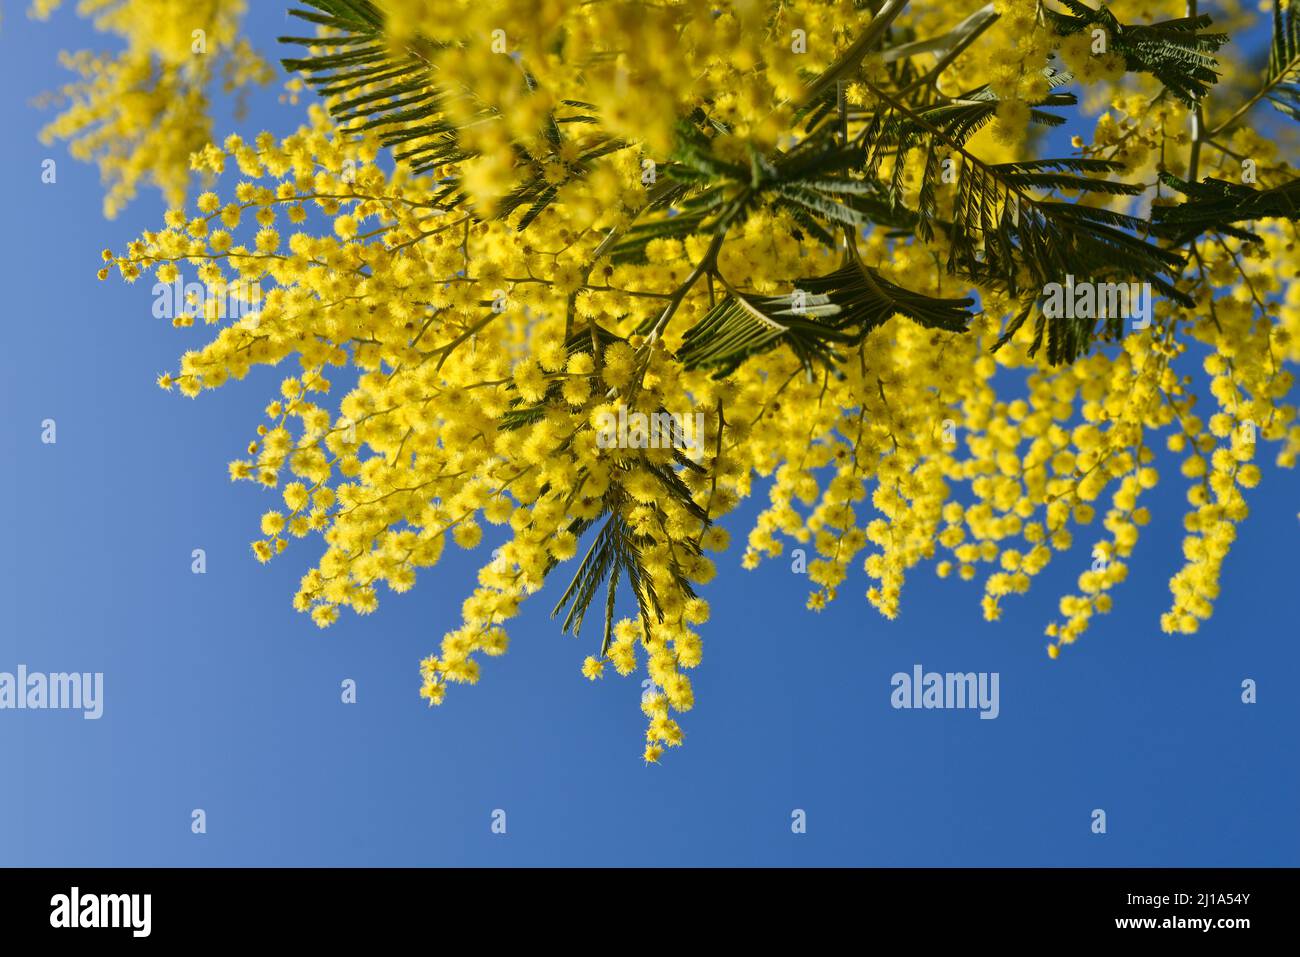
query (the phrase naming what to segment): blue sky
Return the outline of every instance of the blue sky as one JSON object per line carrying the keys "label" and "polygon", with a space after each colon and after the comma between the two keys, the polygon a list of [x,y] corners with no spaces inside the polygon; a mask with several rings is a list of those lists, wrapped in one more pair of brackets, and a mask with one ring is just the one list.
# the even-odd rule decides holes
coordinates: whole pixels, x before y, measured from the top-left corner
{"label": "blue sky", "polygon": [[[107,45],[67,11],[42,26],[11,10],[0,31],[5,229],[6,346],[0,353],[1,518],[9,546],[0,551],[0,670],[104,672],[104,716],[95,722],[61,711],[0,711],[0,865],[539,865],[1294,865],[1300,862],[1300,780],[1293,743],[1300,716],[1294,607],[1300,500],[1296,475],[1267,469],[1225,573],[1216,617],[1195,638],[1164,637],[1157,626],[1181,544],[1182,487],[1171,474],[1113,612],[1056,663],[1045,657],[1042,627],[1088,557],[1082,547],[1038,580],[1030,597],[1008,602],[1001,624],[981,621],[978,586],[914,574],[898,622],[885,622],[865,602],[861,577],[821,616],[803,610],[808,581],[777,561],[746,574],[730,554],[708,594],[714,607],[683,747],[652,768],[639,760],[638,681],[613,678],[591,685],[578,672],[593,644],[558,634],[550,588],[514,623],[510,654],[487,661],[478,687],[457,689],[433,712],[418,699],[418,661],[455,622],[478,560],[454,550],[406,596],[387,596],[377,613],[321,632],[288,601],[319,546],[312,541],[263,568],[248,550],[269,493],[226,480],[225,463],[240,454],[284,370],[264,370],[195,402],[158,390],[152,380],[204,335],[152,318],[149,284],[98,283],[99,253],[161,223],[162,200],[147,192],[114,223],[102,219],[97,171],[36,140],[45,118],[29,100],[63,81],[57,49]],[[1000,673],[1000,717],[985,721],[972,711],[893,711],[889,678],[920,663],[928,670]],[[256,94],[242,132],[293,127],[299,114],[269,90]],[[266,54],[284,25],[278,3],[258,2],[248,27]],[[57,420],[58,444],[41,444],[41,421]],[[58,160],[57,183],[41,184],[41,160]],[[191,574],[191,549],[206,549],[207,574]],[[340,681],[357,681],[357,704],[340,703]],[[1258,681],[1258,704],[1240,702],[1244,678]],[[207,834],[191,834],[192,809],[206,811]],[[1107,811],[1107,834],[1091,833],[1094,808]],[[791,833],[793,809],[807,812],[807,834]],[[755,510],[745,507],[728,524],[738,536]],[[506,811],[506,834],[491,833],[493,810]],[[237,128],[220,116],[218,135]]]}

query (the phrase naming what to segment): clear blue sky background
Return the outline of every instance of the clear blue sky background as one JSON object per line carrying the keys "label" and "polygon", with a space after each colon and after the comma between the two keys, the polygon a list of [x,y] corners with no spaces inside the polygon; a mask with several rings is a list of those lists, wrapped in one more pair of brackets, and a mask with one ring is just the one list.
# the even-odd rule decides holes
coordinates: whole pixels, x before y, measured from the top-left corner
{"label": "clear blue sky background", "polygon": [[[802,610],[808,582],[781,561],[742,573],[733,554],[708,594],[714,605],[684,747],[653,768],[640,762],[639,683],[613,677],[592,686],[578,672],[593,645],[560,635],[549,618],[550,588],[515,622],[509,655],[485,662],[483,680],[430,712],[417,696],[417,662],[454,623],[477,564],[455,550],[407,596],[388,596],[377,613],[321,632],[288,601],[320,545],[312,540],[263,568],[247,548],[269,493],[225,478],[285,370],[265,370],[195,402],[156,389],[152,379],[203,337],[151,317],[150,284],[98,283],[99,251],[161,224],[161,199],[148,192],[113,224],[102,220],[97,171],[36,140],[44,119],[29,100],[65,80],[54,59],[59,48],[108,47],[67,11],[41,26],[10,4],[0,35],[5,332],[0,358],[0,517],[7,546],[0,550],[0,670],[105,672],[105,714],[97,723],[68,712],[0,712],[0,865],[454,864],[1293,865],[1300,863],[1295,555],[1300,541],[1298,478],[1268,469],[1229,563],[1216,617],[1196,638],[1163,637],[1157,625],[1179,555],[1182,484],[1171,474],[1113,613],[1056,663],[1046,658],[1041,628],[1087,559],[1088,536],[994,626],[980,620],[978,586],[914,574],[899,621],[887,623],[865,604],[861,577],[820,617]],[[1001,717],[981,722],[973,711],[892,711],[889,676],[918,662],[929,670],[1001,672]],[[300,114],[265,90],[241,131],[290,129]],[[258,0],[248,28],[266,54],[284,25],[280,3]],[[207,549],[207,575],[190,574],[191,549]],[[40,444],[40,422],[57,419],[58,445]],[[58,160],[57,184],[40,183],[41,160]],[[1240,683],[1258,680],[1259,704],[1240,702]],[[207,811],[208,834],[191,834],[191,809]],[[358,704],[340,703],[342,679],[358,682]],[[1090,833],[1092,809],[1106,809],[1108,834]],[[808,833],[791,834],[792,809],[807,811]],[[491,834],[490,814],[507,811],[507,835]],[[741,536],[752,507],[729,523]]]}

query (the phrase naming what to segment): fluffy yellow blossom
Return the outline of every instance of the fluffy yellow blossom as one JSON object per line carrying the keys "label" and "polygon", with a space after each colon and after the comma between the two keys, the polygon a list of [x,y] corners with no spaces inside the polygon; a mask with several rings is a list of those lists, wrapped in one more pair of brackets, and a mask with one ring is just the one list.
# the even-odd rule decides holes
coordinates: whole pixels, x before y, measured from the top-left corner
{"label": "fluffy yellow blossom", "polygon": [[[1135,223],[1173,203],[1158,174],[1250,155],[1265,187],[1290,181],[1282,150],[1237,121],[1231,89],[1257,79],[1222,57],[1223,82],[1197,108],[1226,129],[1192,147],[1192,108],[1126,59],[1119,30],[1058,23],[1034,0],[997,0],[967,44],[912,43],[892,60],[864,55],[904,38],[939,39],[984,3],[854,5],[814,1],[586,4],[525,0],[380,3],[384,51],[423,63],[413,85],[431,84],[428,110],[349,116],[384,100],[383,80],[371,74],[313,104],[293,134],[213,137],[205,106],[215,64],[225,63],[237,85],[262,77],[237,32],[242,2],[203,3],[209,54],[191,53],[174,0],[123,0],[97,21],[128,44],[119,59],[73,58],[85,84],[53,131],[105,170],[111,210],[151,180],[172,205],[159,226],[104,260],[129,282],[151,272],[165,283],[194,267],[206,290],[255,289],[248,312],[203,312],[210,335],[157,382],[190,398],[275,365],[282,383],[228,475],[279,490],[251,550],[265,563],[307,537],[321,545],[292,602],[319,626],[376,609],[383,591],[407,592],[451,543],[483,555],[476,583],[419,671],[428,704],[481,677],[480,662],[506,651],[508,622],[555,576],[562,626],[591,642],[581,674],[645,675],[646,763],[685,741],[678,718],[696,704],[690,670],[703,665],[710,579],[775,561],[807,577],[809,610],[858,594],[888,620],[905,614],[908,576],[929,564],[994,622],[1054,566],[1074,584],[1045,629],[1053,659],[1114,608],[1147,524],[1170,507],[1184,511],[1185,543],[1162,627],[1189,634],[1213,613],[1223,567],[1267,462],[1291,468],[1300,452],[1292,388],[1300,331],[1293,223],[1277,218],[1249,223],[1257,241],[1224,230],[1184,238],[1128,233],[1116,276],[1146,255],[1163,280],[1147,325],[1049,323],[1038,302],[1047,285],[1026,248],[1059,240],[1062,271],[1083,255],[1087,223]],[[1039,166],[1037,129],[1071,101],[1064,83],[1104,101],[1092,136],[1076,135],[1073,156]],[[1181,4],[1109,6],[1118,21],[1183,16]],[[752,496],[763,502],[751,529],[722,524]],[[1065,238],[1035,231],[1061,204],[1071,211]],[[816,166],[860,148],[859,161],[838,180]],[[303,55],[327,56],[340,42],[322,35]],[[187,205],[191,168],[212,181]],[[963,209],[985,205],[964,237]],[[1178,469],[1156,464],[1156,448],[1176,456]],[[306,64],[328,76],[338,60]]]}
{"label": "fluffy yellow blossom", "polygon": [[[48,98],[63,110],[42,132],[43,141],[67,140],[74,157],[95,162],[108,189],[104,204],[106,216],[114,217],[144,184],[156,186],[170,204],[182,203],[194,167],[220,173],[220,167],[200,160],[212,137],[209,103],[213,87],[219,84],[228,91],[250,84],[270,82],[271,68],[237,32],[246,7],[245,0],[116,0],[112,2],[82,2],[81,12],[92,14],[97,31],[119,37],[124,45],[116,54],[98,54],[87,51],[61,54],[61,62],[75,78]],[[36,17],[47,19],[59,4],[56,0],[39,0],[31,10]]]}

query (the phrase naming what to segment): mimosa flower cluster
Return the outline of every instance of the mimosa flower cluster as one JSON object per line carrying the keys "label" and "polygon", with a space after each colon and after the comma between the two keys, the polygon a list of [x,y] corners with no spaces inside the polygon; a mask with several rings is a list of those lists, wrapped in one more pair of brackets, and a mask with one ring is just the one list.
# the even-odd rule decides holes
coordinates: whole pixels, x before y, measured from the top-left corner
{"label": "mimosa flower cluster", "polygon": [[[78,12],[93,19],[97,31],[125,38],[127,46],[114,56],[87,51],[63,52],[60,62],[77,77],[48,98],[64,109],[42,132],[43,142],[67,141],[73,157],[96,162],[107,189],[103,210],[111,219],[146,185],[155,186],[173,205],[184,201],[190,175],[189,156],[212,140],[211,97],[214,86],[229,95],[250,84],[269,82],[274,73],[238,32],[245,9],[245,0],[80,0]],[[44,20],[60,7],[63,0],[32,0],[31,15]]]}
{"label": "mimosa flower cluster", "polygon": [[[341,91],[309,106],[303,127],[283,139],[261,132],[197,145],[198,129],[184,132],[193,172],[213,186],[168,210],[161,228],[106,254],[102,274],[169,281],[193,269],[216,297],[250,284],[263,290],[260,309],[233,322],[209,315],[210,335],[158,383],[192,398],[246,376],[255,366],[283,366],[286,374],[229,473],[275,492],[251,548],[262,563],[317,535],[324,548],[293,599],[319,625],[376,610],[382,591],[407,592],[449,547],[474,550],[505,536],[438,648],[421,663],[422,696],[438,705],[451,685],[477,683],[483,659],[507,651],[509,623],[536,592],[570,587],[560,604],[606,612],[608,636],[580,665],[585,677],[645,672],[646,761],[683,742],[712,578],[806,549],[810,610],[819,611],[849,587],[891,620],[903,612],[905,583],[922,568],[979,587],[983,618],[993,621],[1051,565],[1067,562],[1079,578],[1045,629],[1052,658],[1112,609],[1154,510],[1181,509],[1187,535],[1162,628],[1190,634],[1214,612],[1222,569],[1265,464],[1293,468],[1300,446],[1291,369],[1300,357],[1295,222],[1277,218],[1249,224],[1257,239],[1217,231],[1191,238],[1174,296],[1158,296],[1152,325],[1097,344],[1071,363],[1049,363],[1029,322],[998,344],[1019,297],[1006,284],[949,274],[957,183],[931,185],[924,156],[895,151],[870,174],[897,185],[905,209],[933,205],[935,227],[923,241],[888,228],[838,229],[773,203],[751,202],[730,228],[649,236],[637,256],[620,256],[615,238],[687,213],[709,174],[664,217],[656,170],[682,163],[683,118],[711,128],[711,163],[763,172],[758,158],[791,150],[808,129],[807,91],[838,66],[835,118],[850,142],[881,108],[929,84],[935,101],[986,85],[997,109],[961,151],[968,162],[1003,164],[1041,156],[1041,107],[1064,63],[1077,91],[1109,102],[1091,132],[1076,115],[1075,155],[1122,164],[1125,183],[1151,184],[1140,196],[1089,192],[1078,202],[1124,214],[1178,202],[1157,176],[1167,169],[1235,177],[1248,156],[1261,190],[1290,180],[1284,149],[1243,123],[1193,143],[1194,112],[1208,129],[1235,105],[1186,104],[1124,58],[1119,31],[1064,34],[1033,0],[885,4],[892,25],[863,56],[854,53],[874,22],[865,4],[816,0],[576,4],[555,0],[390,0],[379,4],[387,48],[417,57],[441,80],[436,115],[457,137],[457,152],[427,171],[393,158],[380,133],[330,115]],[[822,364],[783,346],[754,350],[723,371],[686,360],[722,297],[778,297],[841,266],[846,245],[863,265],[902,289],[939,300],[972,295],[980,304],[965,331],[929,327],[897,313]],[[703,417],[702,456],[689,463],[673,448],[605,447],[596,431],[618,411]],[[167,59],[165,39],[146,37],[146,1],[132,0],[113,24],[141,54]],[[1184,16],[1182,2],[1124,0],[1108,7],[1122,23]],[[965,48],[905,46],[983,15],[992,19]],[[210,3],[210,34],[235,55],[239,3]],[[116,196],[146,175],[147,149],[113,159]],[[753,494],[767,501],[752,529],[735,529],[725,517]],[[182,186],[167,152],[147,171],[174,201]],[[1221,89],[1256,82],[1242,63],[1220,57]],[[1159,473],[1160,449],[1179,455],[1181,476]],[[113,67],[85,64],[110,89],[122,82]],[[1254,11],[1230,11],[1219,27],[1246,21]]]}

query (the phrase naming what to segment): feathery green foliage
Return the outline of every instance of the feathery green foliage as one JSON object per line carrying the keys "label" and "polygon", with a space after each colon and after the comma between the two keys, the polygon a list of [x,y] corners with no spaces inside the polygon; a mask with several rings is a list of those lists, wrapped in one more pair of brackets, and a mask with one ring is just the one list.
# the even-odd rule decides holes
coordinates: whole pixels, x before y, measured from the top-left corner
{"label": "feathery green foliage", "polygon": [[1275,187],[1259,189],[1249,185],[1208,177],[1197,183],[1190,183],[1166,172],[1161,174],[1162,182],[1189,197],[1189,201],[1178,205],[1154,207],[1152,234],[1169,238],[1176,245],[1183,245],[1208,231],[1232,236],[1248,241],[1259,241],[1258,235],[1233,224],[1270,218],[1300,219],[1300,179],[1293,179]]}
{"label": "feathery green foliage", "polygon": [[1300,7],[1292,1],[1283,13],[1280,0],[1273,0],[1273,29],[1269,63],[1265,80],[1264,94],[1275,107],[1294,119],[1300,120]]}
{"label": "feathery green foliage", "polygon": [[1043,6],[1044,14],[1059,33],[1065,36],[1095,28],[1103,28],[1111,38],[1111,50],[1124,56],[1127,71],[1153,74],[1178,99],[1189,105],[1203,97],[1218,80],[1214,54],[1230,38],[1224,33],[1201,33],[1212,21],[1206,14],[1143,25],[1124,25],[1103,5],[1094,9],[1077,0],[1060,0],[1071,13],[1064,15]]}

